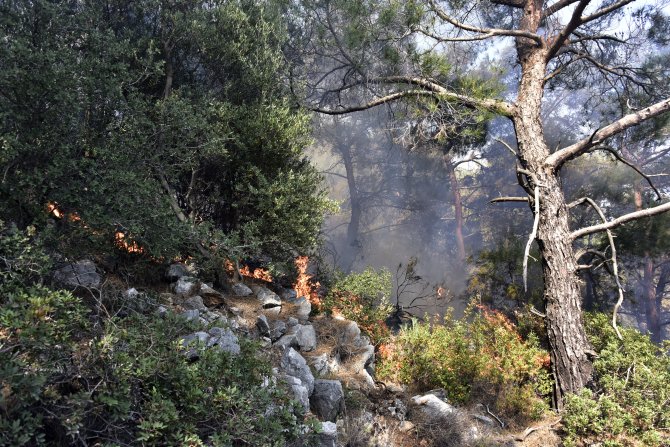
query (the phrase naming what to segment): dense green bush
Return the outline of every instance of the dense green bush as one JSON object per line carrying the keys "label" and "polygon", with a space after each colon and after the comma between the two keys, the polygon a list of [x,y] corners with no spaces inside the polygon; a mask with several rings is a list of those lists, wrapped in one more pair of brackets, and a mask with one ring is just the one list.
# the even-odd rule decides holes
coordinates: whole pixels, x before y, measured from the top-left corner
{"label": "dense green bush", "polygon": [[356,322],[364,333],[369,336],[373,345],[378,345],[386,340],[390,334],[385,322],[386,318],[391,314],[393,308],[389,301],[392,284],[391,273],[383,268],[377,271],[368,266],[363,272],[346,275],[336,275],[335,279],[330,286],[329,292],[322,303],[323,310],[341,315],[348,319]]}
{"label": "dense green bush", "polygon": [[548,407],[543,397],[550,393],[551,387],[548,370],[549,354],[540,348],[537,338],[531,335],[527,340],[523,340],[512,323],[501,313],[481,307],[478,313],[471,307],[463,320],[455,320],[448,314],[443,324],[421,323],[415,320],[410,327],[403,328],[399,334],[381,349],[381,360],[378,370],[379,377],[412,385],[420,392],[440,387],[445,389],[450,400],[461,404],[478,402],[490,405],[502,416],[519,420],[540,417]]}
{"label": "dense green bush", "polygon": [[565,443],[569,446],[598,444],[613,446],[629,446],[640,445],[659,446],[670,445],[670,413],[667,408],[670,401],[670,358],[667,354],[668,346],[660,347],[652,343],[648,337],[632,329],[620,329],[624,340],[619,340],[610,322],[610,316],[603,314],[587,314],[585,320],[588,336],[599,356],[594,362],[594,390],[586,389],[579,394],[567,397],[563,420],[566,434]]}
{"label": "dense green bush", "polygon": [[44,225],[49,205],[58,207],[50,238],[60,252],[75,255],[113,251],[116,231],[124,234],[124,240],[157,259],[214,254],[218,262],[227,257],[236,259],[261,253],[283,260],[292,259],[294,250],[303,252],[314,245],[328,203],[321,187],[321,177],[302,152],[309,143],[309,116],[289,102],[285,78],[289,69],[281,50],[287,39],[287,26],[282,14],[282,2],[237,0],[189,1],[140,0],[131,2],[20,0],[0,3],[0,57],[4,68],[0,73],[0,160],[4,178],[0,185],[0,203],[5,217],[23,227],[30,224]]}
{"label": "dense green bush", "polygon": [[254,345],[241,339],[241,354],[237,356],[201,347],[199,361],[188,361],[178,338],[197,329],[196,325],[173,314],[161,317],[133,312],[126,318],[100,319],[77,297],[66,291],[54,291],[33,282],[34,267],[44,256],[27,235],[11,231],[4,234],[0,244],[0,277],[12,280],[0,282],[0,446],[9,447],[40,445],[197,445],[229,446],[233,445],[280,446],[297,437],[303,421],[302,407],[291,400],[281,387],[261,385],[271,374],[269,363],[261,359]]}

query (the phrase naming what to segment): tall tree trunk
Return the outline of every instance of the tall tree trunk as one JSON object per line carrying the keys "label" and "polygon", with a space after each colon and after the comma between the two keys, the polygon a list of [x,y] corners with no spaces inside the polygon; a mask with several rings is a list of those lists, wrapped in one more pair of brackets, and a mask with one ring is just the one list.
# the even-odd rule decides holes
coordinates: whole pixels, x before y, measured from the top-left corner
{"label": "tall tree trunk", "polygon": [[[541,116],[544,77],[546,71],[545,48],[519,40],[517,47],[522,68],[522,75],[517,102],[517,110],[513,120],[516,134],[521,167],[530,174],[519,174],[520,181],[530,193],[539,188],[540,205],[539,222],[536,238],[541,254],[545,289],[546,325],[551,351],[552,370],[556,385],[555,391],[556,405],[561,410],[565,394],[580,391],[589,380],[592,372],[592,364],[588,354],[590,347],[584,329],[581,310],[581,298],[577,273],[577,265],[570,235],[568,211],[562,189],[558,172],[546,166],[545,161],[551,152],[544,138]],[[539,23],[539,17],[531,10],[529,16],[523,19]],[[531,210],[536,205],[531,201]]]}
{"label": "tall tree trunk", "polygon": [[[657,306],[656,292],[656,288],[654,284],[655,268],[654,261],[649,251],[645,251],[643,261],[643,273],[641,281],[641,300],[643,301],[647,325],[647,329],[651,334],[651,339],[658,344],[661,340],[661,335],[660,306]],[[634,199],[636,211],[643,210],[643,188],[640,182],[636,182],[634,186]]]}
{"label": "tall tree trunk", "polygon": [[451,189],[455,220],[455,234],[459,267],[464,269],[466,259],[466,255],[463,231],[464,222],[463,213],[462,197],[460,191],[460,187],[451,156],[448,154],[444,156],[444,164],[447,171]]}
{"label": "tall tree trunk", "polygon": [[347,229],[346,250],[342,257],[342,266],[347,272],[351,270],[360,250],[361,245],[360,240],[360,224],[362,216],[362,207],[356,181],[351,150],[347,143],[343,143],[338,146],[345,168],[350,200],[351,215]]}

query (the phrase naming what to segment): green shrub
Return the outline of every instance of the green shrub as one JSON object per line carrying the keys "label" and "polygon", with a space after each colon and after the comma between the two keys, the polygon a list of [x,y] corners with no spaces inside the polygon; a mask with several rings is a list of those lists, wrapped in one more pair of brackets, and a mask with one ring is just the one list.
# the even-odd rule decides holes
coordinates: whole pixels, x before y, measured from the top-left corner
{"label": "green shrub", "polygon": [[599,356],[594,362],[594,391],[587,389],[576,395],[568,396],[563,419],[567,446],[601,443],[610,446],[644,445],[659,446],[670,444],[670,413],[667,406],[670,401],[670,358],[667,354],[667,348],[654,345],[648,337],[632,329],[621,329],[623,340],[618,339],[610,323],[610,316],[603,314],[587,314],[585,319],[588,337]]}
{"label": "green shrub", "polygon": [[378,345],[388,338],[390,333],[385,323],[386,319],[393,310],[388,298],[390,294],[392,285],[391,273],[384,269],[377,271],[369,267],[362,272],[339,277],[330,285],[330,290],[322,304],[324,310],[333,313],[340,314],[346,318],[356,322],[364,333],[370,337],[372,344]]}
{"label": "green shrub", "polygon": [[444,325],[414,322],[412,326],[404,329],[389,343],[380,348],[381,360],[377,373],[380,377],[414,385],[419,392],[439,387],[444,388],[450,401],[461,404],[480,402],[490,405],[505,418],[529,419],[540,417],[548,407],[543,397],[551,391],[548,369],[549,354],[540,348],[537,338],[531,335],[527,340],[523,340],[514,326],[503,314],[481,307],[477,314],[471,306],[464,319],[459,321],[447,314]]}
{"label": "green shrub", "polygon": [[202,445],[284,445],[286,441],[297,436],[301,415],[298,408],[280,388],[261,386],[263,379],[271,374],[269,364],[258,358],[254,346],[241,340],[242,354],[235,356],[213,350],[202,350],[199,361],[189,363],[178,345],[178,337],[196,329],[181,317],[151,318],[137,313],[125,319],[111,320],[96,335],[86,317],[86,309],[69,293],[35,288],[29,291],[3,297],[0,319],[0,446],[85,444]]}

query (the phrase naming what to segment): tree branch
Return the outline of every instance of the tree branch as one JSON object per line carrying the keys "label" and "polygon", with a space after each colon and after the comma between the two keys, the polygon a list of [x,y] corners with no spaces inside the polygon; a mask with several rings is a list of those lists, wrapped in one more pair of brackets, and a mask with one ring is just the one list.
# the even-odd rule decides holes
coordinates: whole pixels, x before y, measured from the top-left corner
{"label": "tree branch", "polygon": [[414,89],[390,94],[361,105],[338,109],[330,109],[306,107],[310,110],[326,114],[335,115],[344,114],[368,109],[409,96],[431,96],[438,100],[453,101],[466,105],[487,110],[508,117],[512,117],[516,111],[514,105],[502,100],[497,99],[477,98],[453,92],[442,86],[425,78],[406,76],[390,76],[386,77],[372,78],[342,87],[338,90],[348,89],[357,86],[373,84],[390,85],[394,84],[420,87],[422,89]]}
{"label": "tree branch", "polygon": [[507,196],[503,196],[505,197],[500,197],[490,200],[490,203],[513,202],[527,202],[529,201],[528,197],[521,197]]}
{"label": "tree branch", "polygon": [[467,31],[482,34],[489,34],[493,36],[525,37],[533,40],[542,46],[543,42],[542,39],[539,35],[527,31],[491,28],[482,28],[465,24],[455,19],[448,14],[441,8],[437,4],[434,0],[428,0],[432,10],[439,18],[457,28]]}
{"label": "tree branch", "polygon": [[572,4],[580,0],[560,0],[547,8],[542,12],[542,19],[545,19],[559,11]]}
{"label": "tree branch", "polygon": [[614,122],[596,131],[588,138],[586,138],[572,145],[557,151],[550,155],[545,161],[545,165],[555,170],[560,168],[566,161],[574,158],[586,152],[593,147],[600,144],[604,140],[640,123],[666,112],[670,110],[670,97],[646,108],[625,116]]}
{"label": "tree branch", "polygon": [[527,292],[527,281],[528,259],[530,255],[530,249],[535,238],[536,238],[539,225],[540,213],[540,197],[539,190],[540,186],[535,181],[534,194],[534,221],[532,230],[526,245],[524,254],[523,263],[523,274],[524,292]]}
{"label": "tree branch", "polygon": [[581,15],[591,0],[580,0],[573,13],[569,22],[556,36],[549,39],[551,44],[545,58],[546,61],[550,61],[557,53],[559,49],[563,46],[567,38],[582,24]]}
{"label": "tree branch", "polygon": [[[612,324],[619,339],[623,339],[617,325],[617,314],[618,310],[622,304],[624,299],[623,290],[619,277],[618,270],[618,265],[616,252],[616,248],[613,235],[610,229],[606,229],[608,240],[611,250],[611,258],[613,270],[613,276],[614,276],[618,291],[618,300],[613,309]],[[606,217],[602,210],[592,199],[586,197],[575,202],[578,204],[588,204],[594,209],[605,224],[607,223]]]}
{"label": "tree branch", "polygon": [[602,150],[606,151],[610,153],[619,161],[624,164],[628,166],[645,179],[648,183],[654,192],[657,196],[657,200],[663,200],[660,192],[655,186],[652,181],[650,177],[642,172],[636,165],[622,157],[615,149],[607,146],[598,146],[592,149],[595,150]]}
{"label": "tree branch", "polygon": [[665,212],[670,211],[670,202],[653,207],[623,215],[611,221],[602,224],[586,227],[572,232],[570,236],[572,240],[591,234],[608,230],[614,228],[631,221],[664,213]]}
{"label": "tree branch", "polygon": [[435,97],[435,93],[430,91],[416,89],[414,90],[409,90],[388,95],[382,97],[360,105],[348,107],[342,107],[337,109],[317,108],[319,107],[304,106],[307,110],[329,115],[342,115],[354,112],[366,110],[373,108],[377,106],[395,101],[404,98],[414,96]]}

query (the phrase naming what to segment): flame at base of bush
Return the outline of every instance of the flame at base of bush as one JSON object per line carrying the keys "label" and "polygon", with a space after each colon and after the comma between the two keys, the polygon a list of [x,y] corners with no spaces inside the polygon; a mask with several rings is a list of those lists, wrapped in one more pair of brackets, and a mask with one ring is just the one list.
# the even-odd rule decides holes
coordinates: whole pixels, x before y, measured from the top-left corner
{"label": "flame at base of bush", "polygon": [[317,307],[321,305],[321,298],[318,293],[318,290],[320,286],[320,282],[311,282],[313,275],[308,274],[307,271],[309,260],[309,256],[300,256],[296,258],[295,263],[298,273],[294,287],[298,297],[307,297],[312,305]]}

